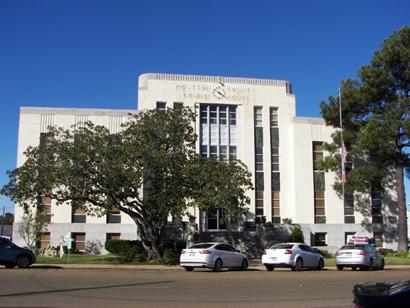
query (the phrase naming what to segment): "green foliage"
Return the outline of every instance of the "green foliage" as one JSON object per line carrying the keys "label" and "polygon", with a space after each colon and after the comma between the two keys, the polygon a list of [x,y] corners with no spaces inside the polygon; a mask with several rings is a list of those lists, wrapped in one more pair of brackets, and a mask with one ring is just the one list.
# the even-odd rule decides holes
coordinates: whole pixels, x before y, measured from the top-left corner
{"label": "green foliage", "polygon": [[41,233],[46,231],[47,227],[50,225],[50,221],[48,215],[44,212],[40,210],[34,210],[30,207],[25,209],[25,212],[19,222],[17,232],[21,238],[25,241],[26,245],[34,252],[38,253],[38,249],[37,244],[40,240]]}
{"label": "green foliage", "polygon": [[314,251],[318,253],[325,258],[333,258],[334,256],[334,255],[326,250],[322,250],[317,248],[313,248]]}
{"label": "green foliage", "polygon": [[398,252],[391,249],[381,248],[378,249],[378,250],[380,254],[381,254],[384,256],[389,257],[406,258],[410,258],[410,253],[408,252]]}
{"label": "green foliage", "polygon": [[140,241],[122,240],[107,240],[105,244],[105,249],[112,254],[122,257],[125,262],[131,262],[135,260],[138,261],[145,261],[145,252],[141,242]]}
{"label": "green foliage", "polygon": [[294,242],[303,243],[305,242],[304,239],[303,233],[301,229],[302,228],[295,226],[292,230],[289,239],[290,242]]}
{"label": "green foliage", "polygon": [[43,195],[49,192],[58,205],[68,201],[85,205],[88,215],[102,216],[113,208],[117,208],[131,217],[137,225],[140,238],[147,253],[148,260],[157,261],[161,259],[162,242],[168,216],[182,217],[190,205],[196,205],[201,211],[222,206],[230,218],[236,219],[244,212],[249,201],[244,192],[252,187],[251,176],[244,165],[237,160],[229,164],[220,161],[201,158],[195,153],[196,136],[193,129],[194,113],[189,109],[180,110],[167,110],[164,114],[156,110],[144,111],[132,116],[119,133],[111,134],[107,128],[87,122],[81,127],[74,127],[70,129],[52,128],[51,135],[55,138],[46,145],[27,149],[25,164],[9,173],[9,183],[0,191],[22,206],[36,205]]}
{"label": "green foliage", "polygon": [[394,253],[396,252],[392,249],[382,248],[378,248],[380,249],[377,249],[380,254],[384,256],[386,256],[390,254]]}
{"label": "green foliage", "polygon": [[[410,27],[403,27],[382,43],[381,50],[374,54],[370,63],[359,70],[358,80],[349,79],[341,82],[341,93],[343,128],[343,140],[348,153],[347,158],[350,163],[346,165],[348,173],[348,181],[344,188],[347,193],[359,192],[368,193],[373,189],[381,192],[394,190],[397,194],[398,234],[399,249],[403,251],[407,250],[407,229],[405,215],[406,208],[405,203],[403,170],[410,169],[410,100],[409,96],[410,88]],[[320,168],[327,171],[335,171],[339,176],[339,180],[334,187],[340,194],[342,188],[341,181],[341,140],[339,117],[339,97],[330,96],[327,102],[321,102],[322,113],[327,125],[339,128],[333,135],[333,143],[325,145],[329,155],[320,163]]]}

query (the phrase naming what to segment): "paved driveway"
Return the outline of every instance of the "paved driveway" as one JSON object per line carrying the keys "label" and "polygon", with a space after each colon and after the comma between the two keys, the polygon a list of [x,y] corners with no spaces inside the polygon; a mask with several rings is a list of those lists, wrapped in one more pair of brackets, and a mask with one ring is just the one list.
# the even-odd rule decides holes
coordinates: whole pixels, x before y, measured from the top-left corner
{"label": "paved driveway", "polygon": [[282,270],[271,272],[255,269],[244,272],[234,271],[224,271],[218,274],[207,270],[196,270],[190,273],[181,270],[153,269],[138,270],[134,269],[78,269],[34,268],[23,270],[17,269],[9,270],[0,268],[0,306],[61,307],[210,307],[351,307],[352,287],[355,283],[362,281],[398,281],[410,278],[410,269],[400,269],[370,272],[364,271],[315,271],[293,272],[289,270]]}

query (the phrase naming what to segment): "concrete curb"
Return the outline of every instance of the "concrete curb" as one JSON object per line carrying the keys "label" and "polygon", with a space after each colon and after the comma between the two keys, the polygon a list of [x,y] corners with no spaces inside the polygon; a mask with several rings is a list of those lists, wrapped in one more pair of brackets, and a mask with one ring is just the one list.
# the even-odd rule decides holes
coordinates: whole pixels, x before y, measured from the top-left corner
{"label": "concrete curb", "polygon": [[[117,265],[109,264],[35,264],[31,266],[31,268],[44,269],[103,269],[126,270],[141,270],[164,271],[180,271],[184,269],[178,265],[171,265],[143,264],[133,265],[121,264]],[[403,269],[410,270],[410,265],[389,265],[385,266],[385,270],[396,270]],[[261,264],[250,264],[249,269],[251,270],[266,271],[265,267]],[[337,271],[336,266],[328,266],[324,268],[324,270],[333,271]],[[290,269],[284,268],[278,268],[277,270],[288,270]],[[351,269],[346,269],[347,272]]]}

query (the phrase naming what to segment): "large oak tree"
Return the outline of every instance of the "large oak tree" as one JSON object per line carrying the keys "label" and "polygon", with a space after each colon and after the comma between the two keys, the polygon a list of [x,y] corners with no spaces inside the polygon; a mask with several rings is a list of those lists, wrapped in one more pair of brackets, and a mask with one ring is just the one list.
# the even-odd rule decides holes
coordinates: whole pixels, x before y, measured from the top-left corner
{"label": "large oak tree", "polygon": [[248,189],[252,189],[250,174],[242,163],[235,160],[226,162],[199,157],[195,152],[196,136],[193,129],[194,113],[188,109],[181,110],[168,110],[164,113],[157,110],[144,111],[132,116],[121,132],[111,133],[107,128],[87,123],[83,126],[69,129],[54,128],[49,132],[53,137],[46,146],[30,147],[25,153],[27,159],[25,163],[9,173],[10,182],[1,189],[3,193],[22,206],[39,206],[43,195],[49,195],[60,204],[69,201],[76,206],[84,206],[89,214],[103,215],[115,208],[127,214],[135,221],[140,238],[150,261],[160,260],[168,217],[172,216],[179,217],[185,214],[189,206],[196,206],[201,210],[208,210],[218,207],[226,208],[232,219],[237,219],[246,212],[249,201],[245,193]]}

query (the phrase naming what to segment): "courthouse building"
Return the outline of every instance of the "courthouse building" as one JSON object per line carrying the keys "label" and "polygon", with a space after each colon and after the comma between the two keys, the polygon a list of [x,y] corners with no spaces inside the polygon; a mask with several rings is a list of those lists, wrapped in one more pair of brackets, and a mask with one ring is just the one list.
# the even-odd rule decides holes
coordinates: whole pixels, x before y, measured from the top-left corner
{"label": "courthouse building", "polygon": [[[334,173],[326,173],[316,168],[315,161],[325,155],[322,144],[331,141],[332,128],[325,125],[322,118],[296,117],[296,101],[290,83],[286,81],[244,78],[162,74],[142,74],[138,81],[138,110],[117,110],[22,107],[20,113],[18,152],[18,166],[26,161],[23,153],[28,146],[38,146],[50,126],[68,127],[90,121],[107,127],[114,133],[121,129],[120,125],[133,113],[156,108],[163,110],[170,108],[191,107],[196,114],[195,130],[198,136],[197,151],[204,156],[224,159],[237,158],[246,164],[251,173],[255,190],[247,192],[251,201],[249,208],[251,214],[246,219],[245,227],[265,222],[271,222],[278,226],[290,221],[301,226],[305,237],[305,242],[314,246],[326,246],[333,250],[345,243],[348,237],[357,233],[374,238],[377,246],[396,249],[398,241],[390,236],[397,225],[397,216],[390,208],[394,203],[391,197],[386,199],[376,192],[366,196],[346,196],[344,202],[332,188],[336,177]],[[44,203],[51,218],[51,225],[42,238],[42,245],[58,246],[63,235],[70,233],[76,242],[76,247],[81,250],[110,238],[133,239],[137,237],[136,225],[127,214],[114,212],[100,218],[87,216],[80,210],[73,210],[70,204],[56,206],[53,201],[44,199]],[[225,229],[220,212],[204,213],[192,208],[192,213],[196,216],[201,232],[219,232]],[[16,205],[15,214],[14,239],[18,244],[21,240],[16,232],[18,222],[24,212]],[[368,207],[362,211],[356,206],[358,199]]]}

